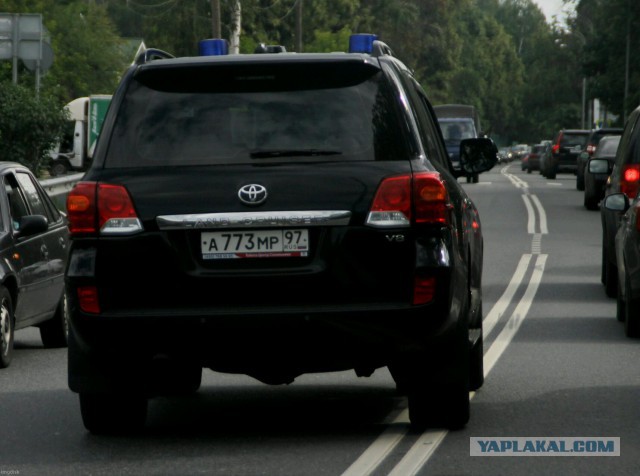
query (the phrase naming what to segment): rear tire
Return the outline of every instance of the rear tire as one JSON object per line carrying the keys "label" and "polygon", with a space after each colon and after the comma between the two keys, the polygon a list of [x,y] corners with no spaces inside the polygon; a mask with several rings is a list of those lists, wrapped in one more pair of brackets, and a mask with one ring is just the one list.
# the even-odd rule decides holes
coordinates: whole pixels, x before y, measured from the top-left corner
{"label": "rear tire", "polygon": [[607,258],[604,264],[605,268],[605,292],[608,297],[613,298],[617,298],[618,276],[618,270],[616,265],[610,263],[609,259]]}
{"label": "rear tire", "polygon": [[625,333],[627,337],[636,338],[640,338],[640,299],[631,297],[631,289],[628,278],[625,285],[626,296],[624,310],[625,308]]}
{"label": "rear tire", "polygon": [[5,368],[9,366],[12,360],[14,339],[14,320],[12,302],[10,294],[4,286],[0,286],[0,368]]}
{"label": "rear tire", "polygon": [[66,347],[68,342],[68,330],[69,312],[66,292],[63,292],[63,294],[55,314],[53,318],[39,325],[40,335],[45,348],[59,348]]}
{"label": "rear tire", "polygon": [[445,428],[451,430],[463,429],[470,417],[470,405],[468,389],[461,385],[447,385],[434,388],[430,391],[422,390],[410,393],[408,397],[409,409],[409,418],[412,426],[419,428]]}
{"label": "rear tire", "polygon": [[137,395],[102,393],[80,393],[79,397],[82,417],[85,428],[93,434],[130,434],[141,430],[145,425],[148,403],[147,398],[141,395]]}
{"label": "rear tire", "polygon": [[583,191],[585,190],[585,186],[584,175],[577,173],[576,183],[576,187],[578,191]]}
{"label": "rear tire", "polygon": [[589,210],[596,210],[599,208],[598,205],[598,200],[597,196],[594,195],[593,192],[588,189],[585,188],[584,198],[583,203],[586,209]]}
{"label": "rear tire", "polygon": [[483,356],[484,352],[482,332],[475,344],[470,348],[469,363],[469,391],[475,391],[482,387],[484,380],[484,373]]}
{"label": "rear tire", "polygon": [[55,160],[50,167],[50,174],[55,177],[64,175],[68,172],[69,168],[69,164],[64,160]]}

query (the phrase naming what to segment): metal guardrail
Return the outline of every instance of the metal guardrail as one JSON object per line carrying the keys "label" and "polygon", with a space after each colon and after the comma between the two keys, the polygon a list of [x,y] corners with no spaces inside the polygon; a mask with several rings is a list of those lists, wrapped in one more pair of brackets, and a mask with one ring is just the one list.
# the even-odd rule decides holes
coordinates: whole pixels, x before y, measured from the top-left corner
{"label": "metal guardrail", "polygon": [[53,200],[56,205],[60,210],[65,211],[66,209],[66,195],[81,178],[83,177],[84,173],[76,173],[78,174],[67,175],[60,177],[42,180],[39,181],[41,185]]}

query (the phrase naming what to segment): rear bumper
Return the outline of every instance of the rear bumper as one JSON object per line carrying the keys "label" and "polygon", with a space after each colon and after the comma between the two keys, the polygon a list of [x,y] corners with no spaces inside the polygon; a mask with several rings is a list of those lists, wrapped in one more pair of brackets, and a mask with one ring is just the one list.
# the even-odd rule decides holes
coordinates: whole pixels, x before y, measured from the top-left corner
{"label": "rear bumper", "polygon": [[144,376],[149,374],[155,359],[163,358],[190,363],[217,371],[250,375],[267,383],[288,383],[301,374],[355,369],[365,374],[405,356],[435,352],[439,361],[447,360],[447,348],[456,348],[450,343],[459,342],[461,332],[465,332],[469,323],[460,321],[462,302],[452,304],[451,311],[442,311],[447,307],[430,305],[404,309],[389,309],[352,312],[307,309],[307,313],[236,315],[209,316],[205,314],[150,316],[133,315],[91,316],[80,313],[74,304],[71,319],[71,337],[69,347],[69,387],[75,392],[101,392],[122,389],[145,391],[146,383]]}

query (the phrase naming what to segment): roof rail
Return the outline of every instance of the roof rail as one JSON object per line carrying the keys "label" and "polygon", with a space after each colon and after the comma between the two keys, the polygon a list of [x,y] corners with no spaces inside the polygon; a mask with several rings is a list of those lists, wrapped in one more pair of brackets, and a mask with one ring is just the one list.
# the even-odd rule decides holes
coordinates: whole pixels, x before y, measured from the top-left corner
{"label": "roof rail", "polygon": [[162,50],[152,48],[148,48],[141,52],[135,59],[134,64],[139,65],[144,64],[155,59],[167,59],[174,58],[174,56]]}
{"label": "roof rail", "polygon": [[386,55],[395,56],[393,51],[387,44],[383,42],[378,40],[374,40],[372,46],[372,50],[371,55],[375,57]]}

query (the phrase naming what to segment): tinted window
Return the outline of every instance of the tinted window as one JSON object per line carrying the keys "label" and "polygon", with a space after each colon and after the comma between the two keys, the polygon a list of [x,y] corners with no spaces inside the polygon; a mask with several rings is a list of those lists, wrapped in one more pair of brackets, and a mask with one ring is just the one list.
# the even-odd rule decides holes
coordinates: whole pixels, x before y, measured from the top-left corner
{"label": "tinted window", "polygon": [[313,88],[304,88],[287,78],[287,82],[274,84],[260,80],[249,87],[243,84],[234,90],[228,84],[220,89],[195,84],[195,91],[171,90],[166,82],[158,83],[133,81],[119,110],[106,159],[106,167],[257,163],[303,161],[397,160],[407,157],[393,96],[378,72],[356,84],[333,84],[325,88],[316,88],[318,80],[314,78]]}
{"label": "tinted window", "polygon": [[585,148],[587,144],[589,135],[585,134],[578,134],[564,133],[560,143],[561,147],[571,147],[580,146],[583,148]]}
{"label": "tinted window", "polygon": [[618,138],[604,140],[600,142],[596,151],[596,156],[601,157],[614,157],[620,141],[620,137],[616,137]]}

